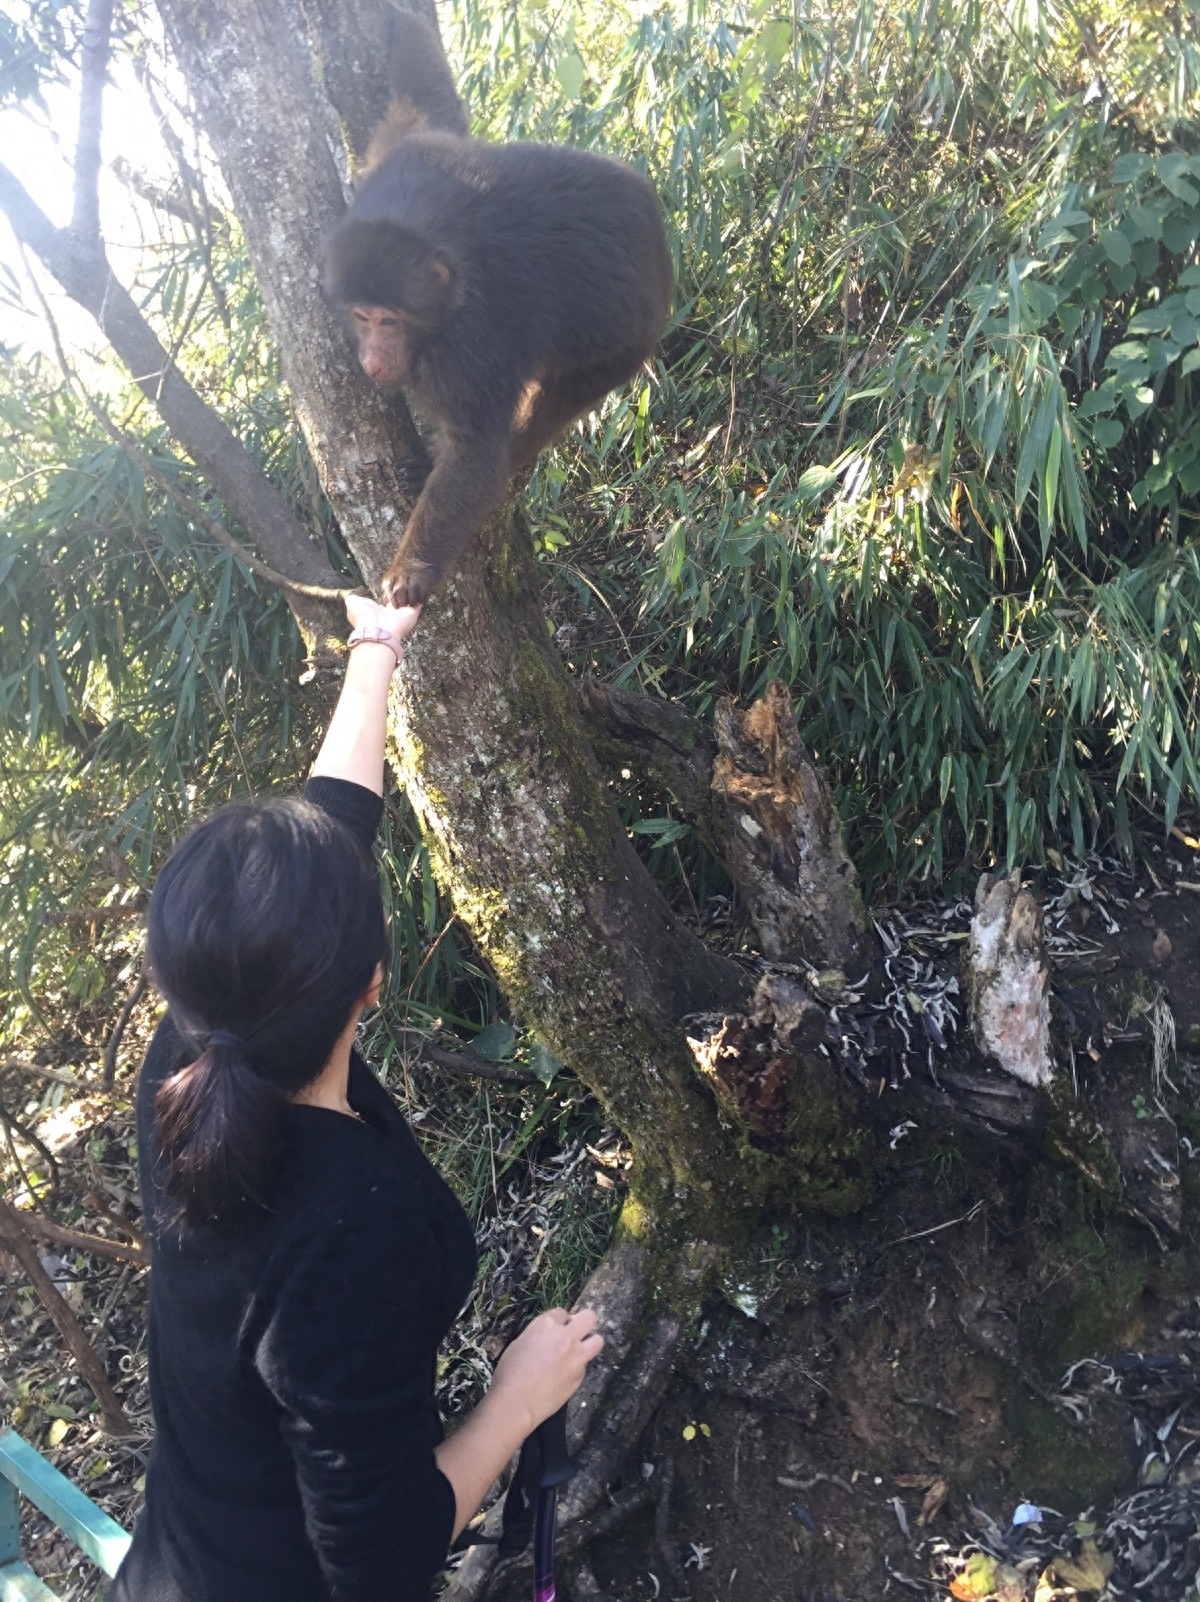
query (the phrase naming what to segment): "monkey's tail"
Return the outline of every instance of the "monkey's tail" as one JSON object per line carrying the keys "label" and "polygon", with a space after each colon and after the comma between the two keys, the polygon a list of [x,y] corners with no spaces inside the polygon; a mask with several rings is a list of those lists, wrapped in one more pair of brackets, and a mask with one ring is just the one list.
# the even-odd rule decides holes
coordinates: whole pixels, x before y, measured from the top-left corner
{"label": "monkey's tail", "polygon": [[391,94],[387,123],[397,126],[402,119],[407,119],[407,132],[429,127],[465,138],[470,132],[466,110],[457,92],[438,32],[422,16],[391,3],[386,9],[384,42]]}

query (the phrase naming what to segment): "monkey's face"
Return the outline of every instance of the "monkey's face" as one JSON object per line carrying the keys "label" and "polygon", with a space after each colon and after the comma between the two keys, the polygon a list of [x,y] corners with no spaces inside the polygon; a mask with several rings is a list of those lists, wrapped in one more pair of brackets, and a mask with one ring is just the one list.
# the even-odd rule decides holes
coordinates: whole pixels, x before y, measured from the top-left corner
{"label": "monkey's face", "polygon": [[391,390],[405,383],[411,374],[413,328],[404,313],[390,308],[366,306],[353,306],[349,308],[352,325],[358,340],[359,359],[364,370],[383,390]]}

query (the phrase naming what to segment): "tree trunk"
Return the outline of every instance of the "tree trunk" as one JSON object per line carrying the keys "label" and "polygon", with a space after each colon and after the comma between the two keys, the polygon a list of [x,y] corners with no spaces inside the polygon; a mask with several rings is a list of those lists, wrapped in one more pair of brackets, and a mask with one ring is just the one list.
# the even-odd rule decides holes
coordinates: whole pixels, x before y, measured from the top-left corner
{"label": "tree trunk", "polygon": [[[713,955],[675,919],[632,847],[605,793],[583,726],[577,693],[551,645],[536,601],[537,575],[521,520],[510,508],[476,541],[459,570],[426,608],[394,700],[394,761],[426,831],[440,880],[516,1011],[594,1090],[633,1145],[638,1159],[635,1192],[660,1216],[670,1207],[685,1210],[692,1225],[721,1232],[745,1186],[738,1154],[697,1074],[678,1025],[686,1013],[735,1005],[748,989],[737,967]],[[360,372],[319,293],[314,266],[321,236],[344,206],[345,190],[335,148],[352,160],[386,101],[379,38],[382,6],[313,0],[301,7],[272,0],[161,0],[160,11],[233,196],[305,435],[343,532],[370,583],[377,581],[395,546],[407,508],[397,464],[413,454],[417,441],[407,412],[384,401]]]}

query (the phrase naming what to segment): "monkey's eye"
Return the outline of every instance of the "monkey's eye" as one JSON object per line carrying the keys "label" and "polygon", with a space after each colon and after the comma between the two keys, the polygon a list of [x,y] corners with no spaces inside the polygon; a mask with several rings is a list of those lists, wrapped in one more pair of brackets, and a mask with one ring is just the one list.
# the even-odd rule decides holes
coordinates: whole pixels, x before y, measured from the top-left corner
{"label": "monkey's eye", "polygon": [[356,308],[352,310],[352,315],[355,321],[364,326],[369,325],[370,320],[368,314],[364,311]]}
{"label": "monkey's eye", "polygon": [[396,316],[392,314],[384,314],[379,319],[380,326],[389,328],[397,326],[398,320]]}

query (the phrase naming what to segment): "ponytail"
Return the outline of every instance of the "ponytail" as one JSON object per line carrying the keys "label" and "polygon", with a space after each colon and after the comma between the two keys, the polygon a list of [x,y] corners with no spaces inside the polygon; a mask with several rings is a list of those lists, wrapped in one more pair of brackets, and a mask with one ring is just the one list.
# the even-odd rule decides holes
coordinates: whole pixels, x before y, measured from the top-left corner
{"label": "ponytail", "polygon": [[282,1157],[284,1116],[288,1100],[280,1088],[251,1068],[248,1047],[218,1030],[201,1056],[166,1079],[156,1094],[154,1106],[163,1166],[163,1186],[179,1221],[191,1227],[213,1226],[251,1208],[265,1205]]}
{"label": "ponytail", "polygon": [[165,1080],[154,1098],[162,1181],[177,1224],[221,1227],[251,1208],[267,1208],[285,1153],[290,1099],[320,1074],[385,953],[385,926],[376,864],[345,827],[308,801],[288,800],[228,805],[181,840],[160,873],[150,902],[147,946],[150,970],[183,1035],[204,1046],[195,1059]]}

